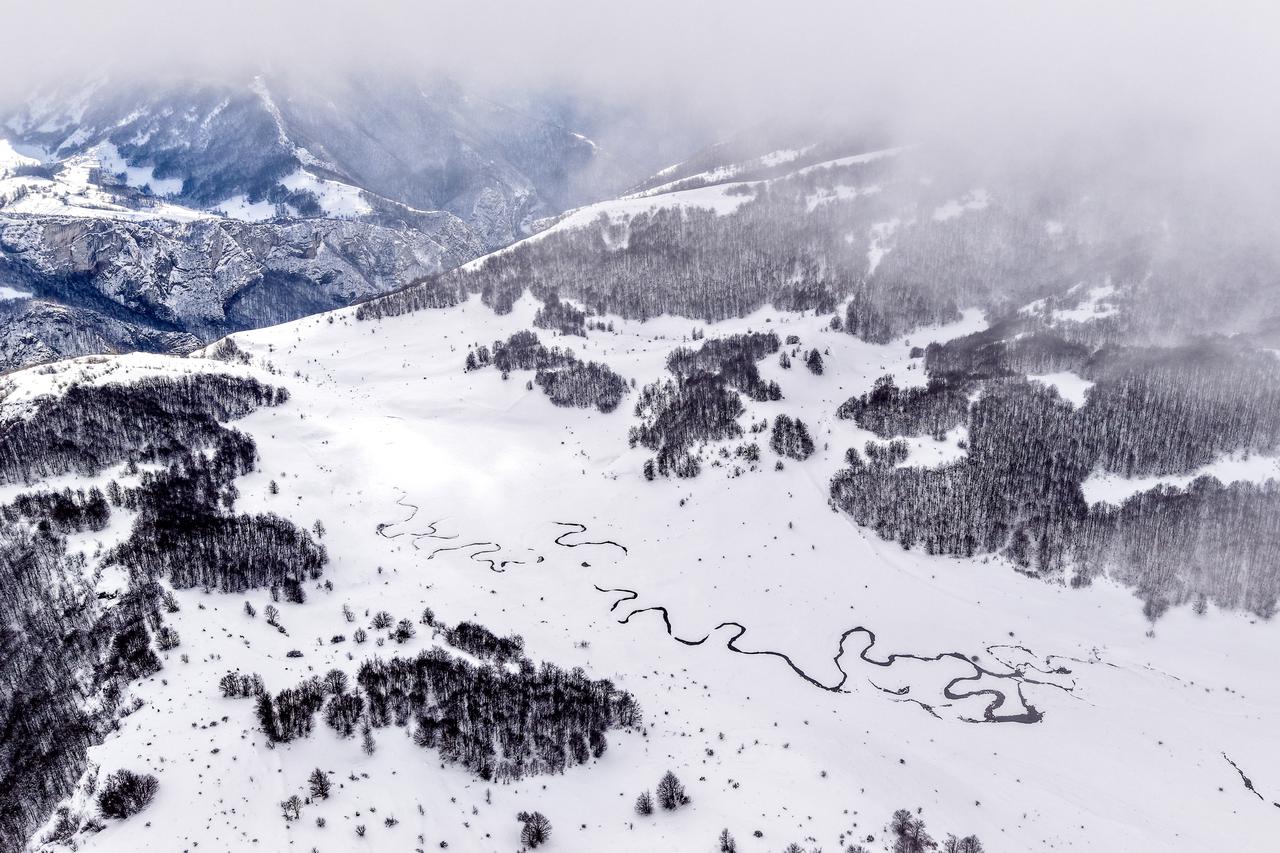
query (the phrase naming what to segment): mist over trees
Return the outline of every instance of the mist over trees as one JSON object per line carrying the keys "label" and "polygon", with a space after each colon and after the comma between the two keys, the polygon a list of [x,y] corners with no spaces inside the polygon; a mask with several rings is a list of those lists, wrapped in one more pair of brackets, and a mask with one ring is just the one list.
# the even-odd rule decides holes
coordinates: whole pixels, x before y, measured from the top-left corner
{"label": "mist over trees", "polygon": [[[1176,348],[1106,347],[1094,351],[1048,333],[1026,335],[1025,325],[1013,323],[927,348],[925,359],[930,378],[927,387],[899,390],[889,376],[878,381],[871,392],[843,403],[838,413],[883,437],[942,433],[962,423],[968,429],[966,457],[934,468],[902,466],[891,445],[868,444],[866,458],[851,448],[846,467],[830,483],[833,503],[885,538],[931,553],[963,555],[1000,552],[1024,571],[1085,585],[1104,571],[1135,588],[1153,617],[1175,604],[1210,602],[1267,616],[1274,612],[1280,585],[1280,560],[1272,512],[1280,506],[1280,488],[1201,479],[1186,489],[1162,488],[1136,495],[1119,507],[1086,504],[1080,486],[1095,469],[1126,477],[1191,473],[1226,453],[1262,453],[1280,447],[1280,361],[1238,342],[1204,339]],[[1054,389],[1020,375],[1026,369],[1072,370],[1093,383],[1079,409],[1060,398]]]}

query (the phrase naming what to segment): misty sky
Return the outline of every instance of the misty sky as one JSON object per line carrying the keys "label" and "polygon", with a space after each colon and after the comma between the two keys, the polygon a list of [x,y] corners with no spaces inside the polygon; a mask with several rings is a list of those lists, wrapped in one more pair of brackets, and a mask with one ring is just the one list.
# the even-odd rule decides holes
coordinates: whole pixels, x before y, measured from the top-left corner
{"label": "misty sky", "polygon": [[115,78],[136,76],[151,80],[190,75],[236,76],[266,69],[300,75],[444,72],[475,88],[542,87],[627,104],[643,104],[676,122],[692,115],[730,127],[768,118],[838,117],[841,121],[886,120],[905,138],[947,135],[979,145],[1001,139],[1006,146],[1122,137],[1136,125],[1197,139],[1213,156],[1265,158],[1278,134],[1274,88],[1280,77],[1280,14],[1275,3],[1107,2],[834,2],[671,2],[434,0],[186,3],[139,0],[40,2],[0,0],[0,97],[11,98],[110,67]]}

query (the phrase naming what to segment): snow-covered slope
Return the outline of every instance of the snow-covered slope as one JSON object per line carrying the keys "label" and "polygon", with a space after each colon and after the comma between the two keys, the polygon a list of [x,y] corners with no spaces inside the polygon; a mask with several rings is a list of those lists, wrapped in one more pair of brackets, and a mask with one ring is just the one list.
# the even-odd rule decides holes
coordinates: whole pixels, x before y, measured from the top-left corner
{"label": "snow-covered slope", "polygon": [[[760,372],[783,387],[782,401],[748,403],[743,423],[785,412],[809,422],[818,451],[810,458],[737,473],[709,448],[700,478],[644,481],[644,450],[628,449],[631,396],[613,413],[554,407],[522,371],[462,370],[467,350],[529,327],[537,304],[526,298],[499,317],[474,298],[460,306],[365,323],[346,310],[234,336],[253,364],[234,368],[289,387],[292,400],[237,421],[259,444],[260,470],[237,481],[244,511],[277,511],[301,525],[324,521],[333,590],[311,589],[306,605],[279,604],[287,636],[242,613],[246,597],[261,609],[269,596],[179,591],[180,612],[165,617],[185,639],[160,673],[132,688],[143,704],[91,754],[103,774],[122,766],[157,775],[160,793],[144,814],[77,838],[83,851],[229,849],[509,851],[520,847],[516,812],[541,810],[554,824],[549,850],[704,851],[727,826],[743,852],[779,851],[790,842],[837,851],[855,842],[886,849],[885,821],[895,808],[918,809],[934,835],[976,833],[990,851],[1272,850],[1277,836],[1280,683],[1271,661],[1278,626],[1233,614],[1173,611],[1152,629],[1129,592],[1104,581],[1079,591],[1021,575],[999,560],[934,557],[879,540],[828,507],[828,484],[846,449],[872,437],[833,411],[886,372],[908,377],[912,362],[905,340],[875,346],[827,328],[826,318],[763,311],[705,327],[707,336],[768,328],[826,352],[823,376],[764,360]],[[395,727],[379,729],[373,756],[321,725],[306,739],[268,749],[249,701],[221,698],[216,681],[230,669],[259,672],[273,691],[371,655],[410,654],[434,642],[424,634],[394,649],[328,643],[329,635],[348,632],[344,603],[365,620],[380,608],[411,619],[429,605],[446,623],[472,618],[500,633],[520,633],[531,656],[610,678],[641,701],[646,731],[614,737],[605,756],[560,775],[494,785],[439,761]],[[665,358],[691,332],[689,322],[665,317],[643,323],[608,316],[615,331],[556,341],[642,385],[663,376]],[[14,402],[106,368],[82,359],[11,376]],[[692,805],[642,818],[632,803],[669,768],[686,783]],[[211,359],[133,355],[105,362],[142,373],[230,369]],[[334,794],[286,823],[277,804],[305,788],[314,767],[333,772]],[[973,332],[982,320],[971,313],[960,324],[913,333],[914,345]],[[979,722],[995,700],[998,716],[1028,721]]]}
{"label": "snow-covered slope", "polygon": [[[0,136],[45,160],[91,162],[125,185],[200,211],[220,211],[243,218],[268,218],[285,209],[304,216],[350,216],[370,213],[369,195],[418,210],[445,210],[461,218],[486,248],[496,248],[523,234],[530,218],[556,212],[607,185],[578,183],[579,175],[606,182],[619,179],[598,167],[598,148],[587,138],[559,125],[553,109],[524,104],[516,110],[471,95],[445,80],[424,85],[406,79],[331,79],[324,83],[258,75],[237,83],[190,82],[154,85],[96,80],[86,86],[39,95],[0,119]],[[12,205],[17,186],[0,187],[0,206]],[[28,180],[27,193],[48,196],[51,188]],[[150,215],[181,216],[180,211],[161,208]]]}

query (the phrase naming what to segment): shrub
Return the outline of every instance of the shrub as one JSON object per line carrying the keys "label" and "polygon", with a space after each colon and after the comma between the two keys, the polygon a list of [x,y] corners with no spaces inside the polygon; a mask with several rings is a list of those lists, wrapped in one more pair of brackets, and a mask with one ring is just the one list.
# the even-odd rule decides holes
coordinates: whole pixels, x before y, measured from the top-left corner
{"label": "shrub", "polygon": [[108,776],[98,797],[98,807],[103,816],[110,819],[125,820],[145,808],[153,799],[159,784],[156,778],[148,774],[139,774],[123,768]]}

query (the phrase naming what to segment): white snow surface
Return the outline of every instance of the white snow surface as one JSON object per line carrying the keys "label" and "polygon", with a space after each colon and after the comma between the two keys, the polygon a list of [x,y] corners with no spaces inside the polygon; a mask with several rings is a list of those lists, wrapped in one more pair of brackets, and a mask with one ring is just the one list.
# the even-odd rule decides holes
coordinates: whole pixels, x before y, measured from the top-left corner
{"label": "white snow surface", "polygon": [[[290,387],[292,400],[234,423],[257,441],[262,469],[239,480],[239,512],[276,511],[303,525],[323,519],[333,592],[310,588],[306,605],[279,604],[287,636],[242,613],[246,597],[262,610],[266,590],[239,597],[179,590],[180,612],[166,617],[184,639],[161,673],[130,688],[144,704],[90,754],[104,774],[122,766],[159,776],[159,794],[145,813],[82,839],[83,851],[283,850],[448,850],[505,853],[519,848],[517,810],[540,810],[555,824],[549,851],[707,851],[727,825],[744,853],[775,853],[791,841],[835,851],[871,833],[880,851],[892,810],[918,807],[934,835],[977,833],[990,851],[1273,851],[1280,786],[1280,676],[1273,662],[1280,626],[1232,614],[1175,610],[1150,629],[1133,594],[1104,580],[1080,591],[1023,576],[999,560],[939,558],[883,541],[827,507],[828,482],[861,431],[834,416],[837,405],[887,373],[911,375],[907,342],[873,345],[825,328],[826,318],[761,312],[704,328],[708,336],[771,328],[829,352],[823,377],[763,360],[761,374],[783,386],[783,401],[748,404],[744,422],[787,412],[808,422],[819,451],[776,472],[767,446],[761,470],[735,477],[709,464],[696,480],[644,481],[644,451],[627,448],[633,396],[612,413],[553,407],[521,371],[505,382],[495,370],[462,371],[467,347],[528,328],[536,305],[527,297],[498,317],[474,299],[454,308],[358,324],[351,309],[235,336],[255,364],[239,369],[205,359],[132,355],[23,371],[10,376],[4,407],[24,405],[87,372],[96,382],[166,371],[238,370]],[[612,679],[644,707],[647,734],[612,735],[605,757],[559,775],[493,786],[413,745],[403,729],[378,729],[373,757],[318,721],[311,738],[267,749],[250,700],[221,699],[216,682],[229,669],[260,672],[273,692],[337,665],[351,674],[365,656],[415,653],[433,643],[423,632],[403,647],[327,643],[331,634],[351,632],[340,612],[344,602],[363,615],[381,609],[413,619],[428,605],[448,624],[471,618],[498,632],[522,634],[530,656]],[[972,670],[953,658],[873,666],[858,659],[864,635],[840,636],[859,624],[877,634],[870,655],[963,653],[994,669],[1016,665],[1047,684],[1024,686],[1025,698],[1045,714],[1039,724],[975,724],[986,698],[946,699],[943,686]],[[642,384],[665,376],[664,360],[693,324],[666,317],[641,323],[612,318],[617,333],[556,340]],[[637,817],[632,802],[669,768],[683,779],[694,802],[678,812]],[[334,794],[286,824],[277,803],[304,790],[316,766],[332,772]],[[500,574],[472,556],[479,545],[435,554],[428,524],[460,543],[495,542],[508,564]],[[819,690],[775,656],[733,654],[728,620],[745,626],[739,649],[783,651],[812,678],[841,690]],[[634,608],[665,606],[677,636],[711,640],[689,647],[670,638],[655,611],[619,623]],[[917,345],[968,332],[980,322],[969,316],[951,327],[912,334]],[[1267,800],[1248,792],[1224,755],[1236,761]],[[587,525],[561,548],[559,521]],[[609,538],[629,549],[586,544]]]}
{"label": "white snow surface", "polygon": [[309,191],[316,195],[321,206],[327,215],[338,218],[355,217],[371,213],[373,209],[364,198],[363,190],[349,184],[322,178],[304,169],[298,169],[281,180],[281,184],[291,190],[297,191],[302,190]]}
{"label": "white snow surface", "polygon": [[128,185],[136,187],[150,185],[155,194],[178,192],[182,182],[176,179],[156,179],[151,168],[129,167],[112,144],[105,144],[48,165],[54,169],[53,178],[11,175],[0,169],[0,211],[13,213],[91,217],[133,220],[165,219],[179,221],[210,217],[214,214],[157,199],[144,201],[145,206],[125,205],[121,198],[91,180],[96,169],[114,175],[124,171]]}
{"label": "white snow surface", "polygon": [[40,161],[35,158],[27,156],[17,151],[7,139],[0,138],[0,178],[5,177],[15,169],[24,166],[31,166],[38,165]]}
{"label": "white snow surface", "polygon": [[1053,387],[1062,398],[1078,408],[1084,405],[1088,390],[1096,384],[1070,371],[1063,371],[1049,374],[1028,375],[1028,379]]}
{"label": "white snow surface", "polygon": [[988,206],[990,199],[988,193],[982,189],[977,189],[960,199],[953,199],[936,208],[933,213],[933,220],[938,221],[944,221],[958,217],[967,211],[983,210]]}
{"label": "white snow surface", "polygon": [[1259,455],[1225,454],[1192,473],[1177,475],[1161,475],[1131,478],[1104,471],[1095,471],[1081,485],[1085,500],[1091,504],[1103,502],[1119,505],[1130,497],[1160,486],[1183,488],[1202,476],[1211,476],[1225,484],[1241,481],[1259,483],[1280,479],[1280,457]]}

